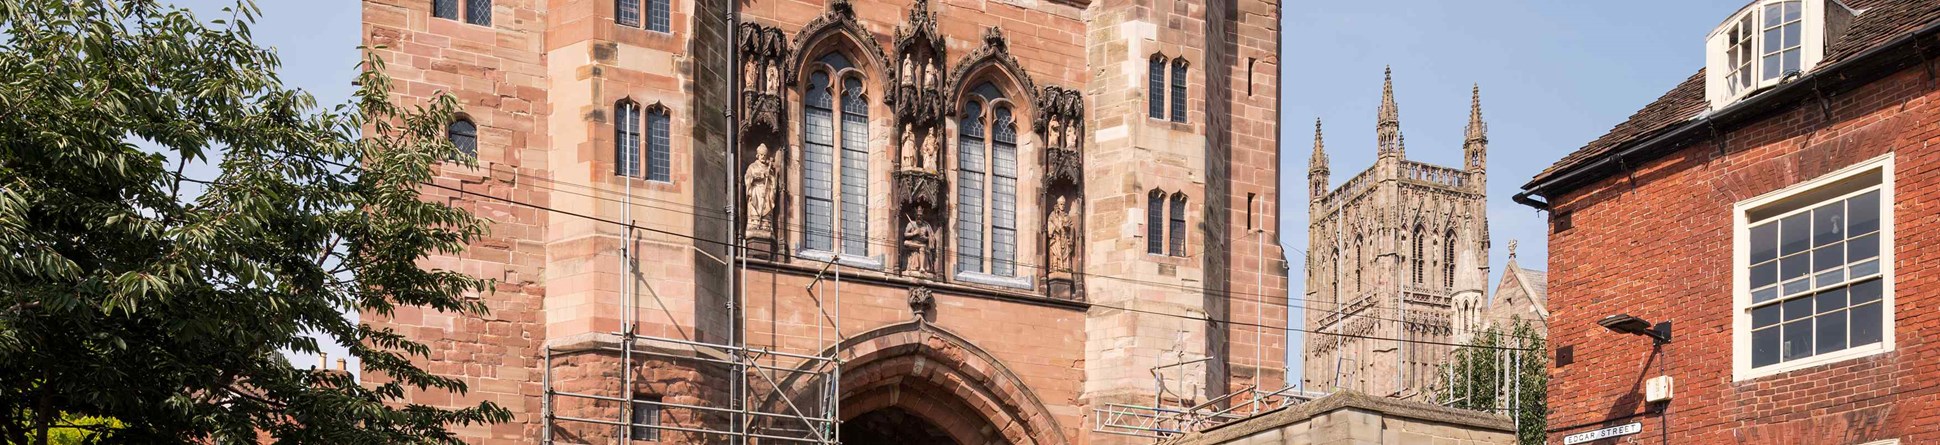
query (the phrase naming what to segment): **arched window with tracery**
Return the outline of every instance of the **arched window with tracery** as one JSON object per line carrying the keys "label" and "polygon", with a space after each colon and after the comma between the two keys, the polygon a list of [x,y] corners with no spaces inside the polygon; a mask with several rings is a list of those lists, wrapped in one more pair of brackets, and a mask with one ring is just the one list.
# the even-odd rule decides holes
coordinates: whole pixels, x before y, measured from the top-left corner
{"label": "arched window with tracery", "polygon": [[1003,277],[1017,277],[1016,260],[1018,256],[1017,217],[1018,156],[1016,119],[1011,102],[993,83],[985,82],[965,93],[958,125],[957,164],[957,268],[959,272],[980,273]]}
{"label": "arched window with tracery", "polygon": [[1445,233],[1443,240],[1443,256],[1442,260],[1443,272],[1443,283],[1444,287],[1453,288],[1455,280],[1456,236],[1454,230],[1450,230]]}
{"label": "arched window with tracery", "polygon": [[865,82],[848,58],[840,53],[831,52],[810,65],[803,93],[802,178],[804,249],[867,256],[869,243],[868,214],[869,186],[868,133],[869,118]]}
{"label": "arched window with tracery", "polygon": [[1416,284],[1422,284],[1424,281],[1425,258],[1424,253],[1424,246],[1427,241],[1423,227],[1418,224],[1414,229],[1409,240],[1412,245],[1412,254],[1410,259],[1412,268],[1412,282]]}
{"label": "arched window with tracery", "polygon": [[1356,234],[1353,248],[1354,252],[1353,275],[1353,280],[1355,284],[1355,291],[1357,295],[1364,289],[1364,284],[1362,278],[1362,271],[1364,263],[1364,252],[1365,250],[1364,239],[1360,234]]}

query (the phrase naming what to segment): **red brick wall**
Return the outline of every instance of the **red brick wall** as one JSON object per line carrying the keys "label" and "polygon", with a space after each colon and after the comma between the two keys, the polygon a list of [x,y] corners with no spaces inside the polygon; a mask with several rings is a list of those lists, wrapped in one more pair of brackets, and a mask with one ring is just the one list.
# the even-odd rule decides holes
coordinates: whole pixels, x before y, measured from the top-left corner
{"label": "red brick wall", "polygon": [[[1550,412],[1551,443],[1560,443],[1561,436],[1609,425],[1595,421],[1644,413],[1642,381],[1663,371],[1676,378],[1675,399],[1668,404],[1668,417],[1647,414],[1609,424],[1643,421],[1644,431],[1619,443],[1658,443],[1667,434],[1668,443],[1854,444],[1897,437],[1907,444],[1940,443],[1939,350],[1925,338],[1940,322],[1932,311],[1940,285],[1940,271],[1922,267],[1936,260],[1934,215],[1940,211],[1940,150],[1928,147],[1937,137],[1940,92],[1924,69],[1916,67],[1831,98],[1825,111],[1815,99],[1722,134],[1727,150],[1721,154],[1713,138],[1553,199],[1554,214],[1571,214],[1574,228],[1550,234],[1550,347],[1573,349],[1574,362],[1551,369]],[[1895,155],[1895,286],[1896,348],[1892,352],[1733,383],[1733,204],[1810,179],[1889,152]],[[1675,324],[1674,341],[1655,355],[1644,338],[1608,332],[1594,322],[1601,317],[1619,312]]]}

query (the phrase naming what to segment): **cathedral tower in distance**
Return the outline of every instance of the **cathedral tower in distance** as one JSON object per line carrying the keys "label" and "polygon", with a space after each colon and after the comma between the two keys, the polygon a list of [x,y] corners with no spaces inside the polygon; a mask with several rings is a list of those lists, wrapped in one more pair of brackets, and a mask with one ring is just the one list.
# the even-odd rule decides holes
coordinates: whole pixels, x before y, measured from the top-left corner
{"label": "cathedral tower in distance", "polygon": [[1458,343],[1470,336],[1486,302],[1489,245],[1485,195],[1487,135],[1480,111],[1479,88],[1474,89],[1463,147],[1463,166],[1438,166],[1407,159],[1391,71],[1386,73],[1376,126],[1378,160],[1334,189],[1329,187],[1329,167],[1318,120],[1310,163],[1310,222],[1305,300],[1308,335],[1305,353],[1305,386],[1313,391],[1353,390],[1373,395],[1410,398],[1424,396],[1440,383],[1436,370],[1453,347],[1438,344]]}

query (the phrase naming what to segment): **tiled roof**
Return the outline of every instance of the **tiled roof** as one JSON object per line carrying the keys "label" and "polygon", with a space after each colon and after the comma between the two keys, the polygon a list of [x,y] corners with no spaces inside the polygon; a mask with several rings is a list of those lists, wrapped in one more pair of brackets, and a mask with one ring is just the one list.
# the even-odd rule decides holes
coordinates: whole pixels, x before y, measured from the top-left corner
{"label": "tiled roof", "polygon": [[[1637,112],[1605,134],[1566,156],[1534,177],[1525,189],[1547,180],[1562,172],[1586,165],[1593,160],[1629,144],[1655,136],[1695,117],[1707,109],[1704,80],[1705,70],[1701,70]],[[1940,0],[1844,0],[1845,4],[1861,12],[1854,19],[1844,36],[1829,45],[1821,66],[1844,60],[1940,19]],[[1693,50],[1702,46],[1694,43]]]}

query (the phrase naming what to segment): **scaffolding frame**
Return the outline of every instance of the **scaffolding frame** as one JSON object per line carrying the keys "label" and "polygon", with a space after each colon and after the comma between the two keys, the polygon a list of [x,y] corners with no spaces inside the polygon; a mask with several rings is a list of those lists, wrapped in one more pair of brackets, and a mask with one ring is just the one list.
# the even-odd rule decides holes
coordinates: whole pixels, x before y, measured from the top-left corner
{"label": "scaffolding frame", "polygon": [[[730,444],[747,444],[751,440],[784,443],[835,444],[840,436],[841,316],[842,255],[821,261],[825,264],[804,290],[815,311],[816,351],[807,354],[748,345],[746,281],[750,259],[737,204],[724,206],[733,242],[727,244],[727,259],[708,256],[727,265],[729,273],[723,285],[727,292],[728,343],[714,343],[640,334],[634,313],[639,307],[639,253],[631,248],[639,242],[637,221],[632,218],[633,202],[632,179],[627,179],[622,220],[627,223],[618,254],[622,269],[619,302],[623,308],[620,331],[602,334],[618,338],[618,345],[595,344],[582,347],[545,346],[542,361],[542,445],[555,444],[555,424],[568,423],[599,425],[618,428],[619,444],[631,443],[635,429],[649,431],[656,439],[663,430],[727,438]],[[670,362],[692,362],[695,373],[707,373],[710,367],[726,367],[729,375],[725,407],[680,403],[637,397],[633,378],[638,355]],[[558,358],[584,353],[617,353],[622,378],[619,397],[558,390],[553,373]],[[669,408],[726,416],[725,425],[667,425],[656,419],[634,422],[634,409],[651,406],[657,413]],[[731,170],[725,185],[730,202],[740,198],[739,118],[734,107],[726,107],[727,156]],[[558,411],[561,400],[619,403],[617,420],[561,415]],[[730,2],[725,16],[728,67],[740,67],[738,2]],[[807,392],[816,398],[806,411],[795,399]],[[740,69],[727,69],[730,86],[741,84]],[[764,384],[773,392],[757,395],[756,384]],[[794,385],[783,382],[797,382],[808,376],[806,385]],[[642,343],[662,346],[658,348],[639,348]],[[839,246],[842,234],[834,233]]]}

